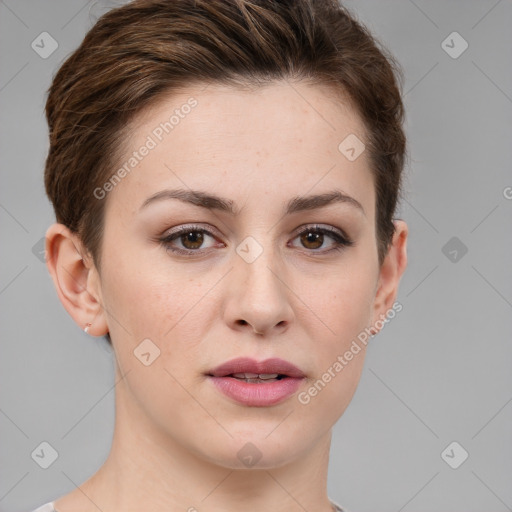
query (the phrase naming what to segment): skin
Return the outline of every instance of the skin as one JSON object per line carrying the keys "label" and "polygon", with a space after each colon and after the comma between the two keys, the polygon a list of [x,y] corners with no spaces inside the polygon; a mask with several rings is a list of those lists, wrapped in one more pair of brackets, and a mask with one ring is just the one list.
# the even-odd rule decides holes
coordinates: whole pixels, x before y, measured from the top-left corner
{"label": "skin", "polygon": [[[110,332],[116,357],[116,421],[111,453],[95,475],[55,503],[58,512],[155,510],[227,512],[251,505],[251,510],[328,512],[332,510],[327,497],[327,470],[332,428],[352,399],[363,368],[365,347],[305,406],[295,395],[272,407],[250,407],[236,403],[215,389],[204,374],[221,363],[241,355],[260,360],[276,356],[294,363],[307,375],[298,391],[306,391],[343,354],[366,327],[377,333],[376,322],[392,308],[406,264],[407,224],[398,219],[392,244],[381,267],[378,263],[375,223],[375,192],[366,152],[351,162],[337,148],[349,133],[364,139],[364,127],[357,113],[322,86],[282,81],[251,90],[215,85],[191,86],[187,91],[167,97],[137,117],[126,145],[126,156],[141,146],[155,127],[193,96],[199,103],[107,196],[101,269],[97,269],[76,235],[57,222],[47,230],[47,263],[61,302],[82,330],[90,322],[89,334],[96,338]],[[156,201],[140,210],[145,200],[158,191],[177,188],[200,190],[232,200],[238,215],[203,208],[175,199]],[[343,202],[284,216],[284,205],[293,197],[328,192],[336,188],[360,202],[365,212]],[[194,222],[214,235],[203,234],[203,245],[178,238],[169,246],[201,252],[199,256],[176,255],[158,241],[172,229]],[[336,252],[330,234],[317,243],[299,235],[303,228],[314,223],[343,230],[355,244]],[[235,250],[250,235],[264,248],[257,260],[247,263]],[[148,367],[133,354],[137,346],[148,337],[161,353]],[[236,455],[250,441],[262,455],[257,464],[248,469]]]}

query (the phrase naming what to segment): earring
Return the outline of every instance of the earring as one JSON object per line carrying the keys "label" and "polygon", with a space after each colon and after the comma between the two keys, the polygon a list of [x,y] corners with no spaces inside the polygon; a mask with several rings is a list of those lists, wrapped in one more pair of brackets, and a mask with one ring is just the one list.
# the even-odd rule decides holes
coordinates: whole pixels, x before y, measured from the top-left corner
{"label": "earring", "polygon": [[92,324],[91,323],[87,323],[85,329],[84,327],[84,332],[87,334]]}

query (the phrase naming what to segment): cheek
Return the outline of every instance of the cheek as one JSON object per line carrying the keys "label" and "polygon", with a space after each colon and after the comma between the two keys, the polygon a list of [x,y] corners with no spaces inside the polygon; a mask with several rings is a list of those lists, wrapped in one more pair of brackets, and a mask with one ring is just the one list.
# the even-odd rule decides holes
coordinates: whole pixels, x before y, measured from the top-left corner
{"label": "cheek", "polygon": [[222,275],[212,272],[199,279],[191,266],[185,268],[146,254],[146,258],[120,258],[117,253],[112,253],[105,274],[105,282],[101,284],[105,291],[105,304],[112,338],[120,341],[118,354],[124,369],[133,364],[133,353],[143,340],[150,339],[159,350],[158,362],[163,364],[173,373],[189,365],[186,358],[190,359],[208,330],[209,323],[218,312],[213,301],[204,298]]}
{"label": "cheek", "polygon": [[320,373],[317,378],[307,387],[301,393],[297,398],[303,409],[305,421],[313,419],[312,430],[317,430],[330,428],[342,415],[350,403],[357,388],[362,372],[365,354],[364,345],[358,354],[353,356],[352,360],[343,364],[338,361],[338,366],[333,360],[325,368],[324,373]]}
{"label": "cheek", "polygon": [[299,402],[306,410],[305,414],[318,418],[317,427],[334,423],[343,413],[353,397],[362,373],[368,339],[365,329],[370,327],[373,283],[363,272],[354,272],[347,276],[332,276],[323,293],[309,296],[310,304],[315,304],[315,313],[322,321],[313,320],[309,325],[315,324],[315,333],[310,335],[314,343],[314,349],[310,356],[315,362],[314,366],[317,370],[302,395],[297,397]]}
{"label": "cheek", "polygon": [[[367,336],[365,330],[370,326],[373,301],[373,273],[370,266],[357,266],[353,265],[320,280],[316,277],[308,281],[303,281],[301,296],[310,309],[303,311],[303,317],[311,320],[301,322],[309,332],[315,348],[310,357],[315,360],[316,374],[313,381],[317,383],[307,394],[304,401],[314,403],[314,407],[332,410],[333,419],[345,409],[354,393],[362,371],[365,357]],[[323,284],[315,294],[311,291],[313,285]]]}
{"label": "cheek", "polygon": [[368,325],[371,319],[374,283],[372,279],[373,274],[369,268],[357,268],[343,264],[337,272],[326,272],[323,277],[313,276],[309,278],[301,278],[300,285],[297,289],[297,295],[307,307],[304,311],[304,318],[311,318],[310,328],[314,327],[316,335],[311,331],[312,339],[317,338],[321,334],[327,342],[326,345],[339,348]]}
{"label": "cheek", "polygon": [[[106,278],[102,286],[105,290],[104,296],[109,326],[116,351],[116,358],[132,394],[138,404],[151,415],[154,422],[165,427],[172,423],[175,412],[169,404],[180,403],[187,414],[196,415],[191,398],[180,385],[184,380],[180,372],[185,368],[193,368],[196,348],[197,331],[204,308],[194,307],[205,293],[204,286],[199,286],[182,273],[152,266],[149,259],[135,263],[131,260],[112,255],[105,273]],[[149,354],[145,361],[144,354]]]}

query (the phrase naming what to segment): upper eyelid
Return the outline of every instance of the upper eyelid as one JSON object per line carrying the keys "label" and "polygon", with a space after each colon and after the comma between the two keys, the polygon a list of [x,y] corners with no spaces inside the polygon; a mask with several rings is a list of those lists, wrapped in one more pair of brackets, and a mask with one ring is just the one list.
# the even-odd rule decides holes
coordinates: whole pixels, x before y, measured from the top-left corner
{"label": "upper eyelid", "polygon": [[182,234],[183,232],[188,230],[193,231],[198,231],[205,232],[213,236],[221,236],[216,234],[217,230],[209,227],[205,227],[200,225],[192,224],[189,225],[185,224],[178,227],[173,231],[166,230],[162,236],[162,238],[167,238],[178,234]]}
{"label": "upper eyelid", "polygon": [[305,230],[310,229],[315,230],[315,229],[335,232],[341,234],[339,235],[345,236],[345,231],[340,228],[326,224],[315,223],[311,223],[309,224],[305,224],[300,226],[294,230],[295,233],[299,233]]}

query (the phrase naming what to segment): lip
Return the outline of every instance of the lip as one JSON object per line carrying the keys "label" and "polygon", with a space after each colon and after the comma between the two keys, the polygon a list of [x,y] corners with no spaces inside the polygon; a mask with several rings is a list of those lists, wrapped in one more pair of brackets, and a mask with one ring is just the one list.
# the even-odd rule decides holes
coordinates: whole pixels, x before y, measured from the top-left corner
{"label": "lip", "polygon": [[286,375],[289,377],[302,378],[306,376],[298,367],[287,361],[279,358],[271,358],[259,362],[253,359],[246,357],[239,357],[226,362],[209,371],[208,374],[217,377],[223,377],[235,373],[246,373],[269,374],[276,373]]}
{"label": "lip", "polygon": [[[306,376],[298,367],[287,361],[277,358],[273,358],[258,362],[254,359],[241,357],[223,363],[206,374],[208,378],[223,394],[239,403],[248,406],[257,406],[261,407],[275,405],[285,400],[295,393]],[[284,378],[270,382],[252,383],[237,379],[229,375],[238,373],[271,374],[277,373],[285,376]]]}

